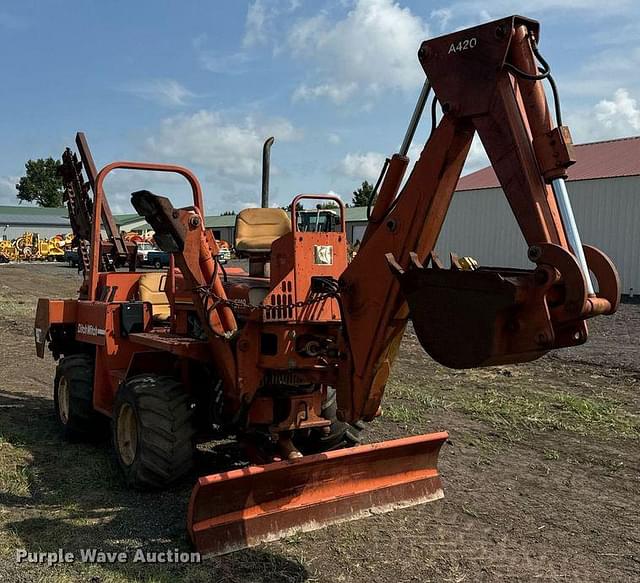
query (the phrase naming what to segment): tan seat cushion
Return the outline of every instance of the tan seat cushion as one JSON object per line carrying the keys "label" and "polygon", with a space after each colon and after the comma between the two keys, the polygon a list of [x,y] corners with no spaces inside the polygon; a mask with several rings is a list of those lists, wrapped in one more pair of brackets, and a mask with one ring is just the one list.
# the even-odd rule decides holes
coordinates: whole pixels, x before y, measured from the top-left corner
{"label": "tan seat cushion", "polygon": [[139,297],[141,301],[152,303],[152,312],[154,321],[163,322],[168,320],[170,316],[170,305],[166,294],[164,290],[166,282],[166,273],[162,272],[150,272],[141,276],[139,280]]}
{"label": "tan seat cushion", "polygon": [[248,253],[270,253],[273,241],[292,231],[289,215],[283,209],[269,208],[250,208],[242,211],[237,215],[235,231],[235,247],[237,251]]}

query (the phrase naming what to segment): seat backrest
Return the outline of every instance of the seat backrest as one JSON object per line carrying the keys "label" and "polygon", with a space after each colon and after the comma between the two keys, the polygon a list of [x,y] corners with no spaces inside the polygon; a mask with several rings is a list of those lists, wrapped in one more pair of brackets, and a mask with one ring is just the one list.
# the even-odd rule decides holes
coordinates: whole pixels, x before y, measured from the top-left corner
{"label": "seat backrest", "polygon": [[141,276],[138,283],[140,300],[152,304],[152,312],[154,321],[163,322],[168,320],[170,316],[170,307],[167,295],[164,290],[166,282],[166,272],[149,272]]}
{"label": "seat backrest", "polygon": [[250,208],[242,211],[236,216],[235,235],[235,247],[237,252],[247,254],[270,254],[272,242],[291,231],[291,224],[289,216],[283,209],[273,208]]}

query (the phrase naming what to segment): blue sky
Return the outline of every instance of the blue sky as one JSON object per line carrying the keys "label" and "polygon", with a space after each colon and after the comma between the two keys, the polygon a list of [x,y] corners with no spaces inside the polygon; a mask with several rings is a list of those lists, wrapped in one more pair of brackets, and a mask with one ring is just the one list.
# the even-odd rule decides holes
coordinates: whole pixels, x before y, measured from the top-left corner
{"label": "blue sky", "polygon": [[[266,137],[274,134],[272,185],[272,202],[285,205],[298,192],[338,192],[347,202],[362,179],[374,180],[385,156],[397,151],[424,77],[415,55],[422,39],[517,12],[542,21],[540,48],[552,67],[561,95],[565,120],[577,143],[640,134],[640,2],[629,0],[448,1],[370,0],[141,1],[0,1],[0,63],[3,89],[0,93],[0,204],[15,203],[14,185],[27,158],[58,156],[79,129],[86,132],[98,166],[117,158],[180,163],[194,169],[204,186],[208,213],[241,208],[259,203],[261,144]],[[127,201],[130,191],[145,186],[185,204],[187,191],[179,180],[119,173],[107,185],[116,212],[131,212]],[[466,171],[484,165],[481,146],[475,143]],[[415,144],[425,139],[429,126],[426,119],[418,130]]]}

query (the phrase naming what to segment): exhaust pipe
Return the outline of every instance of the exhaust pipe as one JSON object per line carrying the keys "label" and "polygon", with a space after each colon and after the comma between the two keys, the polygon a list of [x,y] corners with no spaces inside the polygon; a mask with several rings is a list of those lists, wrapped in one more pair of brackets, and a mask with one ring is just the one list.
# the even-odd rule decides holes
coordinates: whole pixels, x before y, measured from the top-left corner
{"label": "exhaust pipe", "polygon": [[269,137],[264,143],[263,147],[262,166],[262,191],[261,204],[262,208],[269,208],[269,188],[270,166],[270,154],[271,148],[274,142],[274,137]]}

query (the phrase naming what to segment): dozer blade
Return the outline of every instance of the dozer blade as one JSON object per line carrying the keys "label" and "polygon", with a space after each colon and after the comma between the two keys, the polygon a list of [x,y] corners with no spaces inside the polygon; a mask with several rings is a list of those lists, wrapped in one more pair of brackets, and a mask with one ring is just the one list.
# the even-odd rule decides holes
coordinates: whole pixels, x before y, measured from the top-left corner
{"label": "dozer blade", "polygon": [[315,530],[329,525],[431,501],[444,497],[437,467],[439,448],[449,436],[445,433],[434,433],[312,455],[293,460],[246,468],[199,478],[192,493],[188,513],[188,530],[196,549],[204,554],[222,554],[274,540],[299,532]]}

